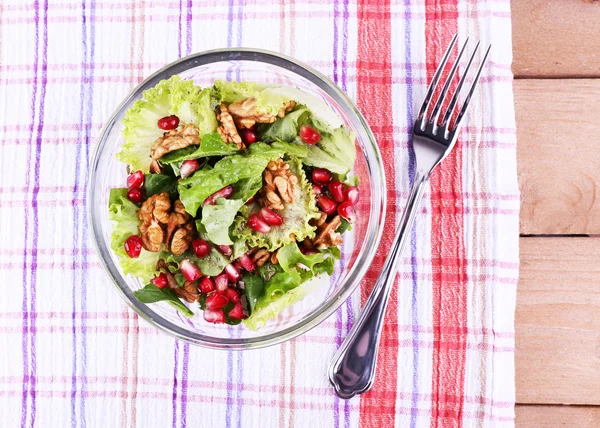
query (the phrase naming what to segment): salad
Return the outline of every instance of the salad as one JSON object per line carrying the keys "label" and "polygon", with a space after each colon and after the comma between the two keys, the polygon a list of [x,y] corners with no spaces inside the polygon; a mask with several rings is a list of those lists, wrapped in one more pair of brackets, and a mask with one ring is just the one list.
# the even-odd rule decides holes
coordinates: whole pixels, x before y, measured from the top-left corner
{"label": "salad", "polygon": [[356,156],[354,133],[342,126],[335,128],[309,108],[311,96],[295,88],[247,82],[215,81],[212,87],[203,88],[174,75],[148,90],[127,111],[124,120],[123,143],[117,158],[128,166],[127,187],[110,189],[109,216],[113,223],[111,247],[118,257],[124,274],[136,276],[146,285],[133,293],[144,304],[166,301],[187,317],[194,317],[194,308],[201,309],[204,320],[211,323],[243,324],[255,330],[311,291],[311,279],[321,275],[331,275],[338,260],[344,232],[350,229],[359,195],[357,178],[350,175]]}

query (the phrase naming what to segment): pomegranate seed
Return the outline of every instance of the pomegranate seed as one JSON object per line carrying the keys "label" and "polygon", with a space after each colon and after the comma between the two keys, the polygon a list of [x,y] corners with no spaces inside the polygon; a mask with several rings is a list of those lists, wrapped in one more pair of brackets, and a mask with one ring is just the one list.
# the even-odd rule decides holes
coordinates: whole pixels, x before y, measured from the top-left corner
{"label": "pomegranate seed", "polygon": [[224,272],[214,277],[215,286],[218,291],[223,291],[227,290],[228,286],[228,282],[229,282],[227,274]]}
{"label": "pomegranate seed", "polygon": [[251,229],[263,234],[271,232],[271,228],[258,214],[254,213],[248,219],[248,225]]}
{"label": "pomegranate seed", "polygon": [[252,196],[246,203],[246,205],[252,204],[255,200],[255,196]]}
{"label": "pomegranate seed", "polygon": [[246,254],[241,255],[236,261],[239,261],[240,263],[246,271],[251,272],[255,269],[255,267],[254,263],[250,257]]}
{"label": "pomegranate seed", "polygon": [[316,196],[317,196],[323,193],[323,189],[321,185],[317,184],[313,184],[313,190]]}
{"label": "pomegranate seed", "polygon": [[204,258],[208,256],[211,250],[210,244],[207,242],[201,239],[196,239],[192,241],[192,248],[195,255],[199,258]]}
{"label": "pomegranate seed", "polygon": [[128,199],[133,202],[137,204],[141,202],[143,198],[142,194],[142,190],[139,188],[132,188],[128,190],[127,195]]}
{"label": "pomegranate seed", "polygon": [[126,252],[130,258],[138,258],[141,252],[143,244],[141,237],[137,235],[131,235],[125,240],[124,247]]}
{"label": "pomegranate seed", "polygon": [[359,200],[359,192],[358,188],[354,186],[351,186],[346,189],[345,195],[345,199],[353,205],[356,205]]}
{"label": "pomegranate seed", "polygon": [[283,217],[269,208],[264,207],[259,211],[259,215],[269,226],[279,226],[283,224]]}
{"label": "pomegranate seed", "polygon": [[339,215],[347,220],[352,223],[355,219],[355,214],[354,209],[350,201],[346,201],[342,203],[341,203],[338,208],[338,213]]}
{"label": "pomegranate seed", "polygon": [[167,116],[162,118],[157,121],[157,124],[160,129],[167,130],[171,130],[176,128],[179,124],[179,118],[175,115],[170,115],[172,116]]}
{"label": "pomegranate seed", "polygon": [[216,199],[221,197],[226,199],[230,197],[234,192],[235,190],[233,186],[229,185],[208,196],[202,204],[202,208],[203,207],[208,204],[209,205],[213,205],[216,203]]}
{"label": "pomegranate seed", "polygon": [[138,170],[127,177],[127,187],[130,188],[140,188],[142,187],[144,183],[145,177],[142,171]]}
{"label": "pomegranate seed", "polygon": [[321,136],[317,130],[308,125],[304,125],[300,127],[299,133],[300,137],[304,142],[308,144],[313,145],[317,143],[321,140]]}
{"label": "pomegranate seed", "polygon": [[240,302],[240,296],[237,291],[231,288],[228,288],[226,291],[230,301],[236,303]]}
{"label": "pomegranate seed", "polygon": [[327,184],[332,178],[332,174],[329,170],[322,168],[318,168],[314,170],[313,170],[311,175],[313,183],[318,184],[322,184],[320,185]]}
{"label": "pomegranate seed", "polygon": [[215,286],[214,282],[210,277],[206,276],[205,276],[203,277],[202,277],[199,283],[199,289],[203,294],[207,294],[215,290]]}
{"label": "pomegranate seed", "polygon": [[233,261],[233,265],[237,271],[238,270],[240,272],[244,270],[245,270],[243,266],[239,260],[240,259]]}
{"label": "pomegranate seed", "polygon": [[240,320],[246,318],[246,316],[243,312],[241,303],[237,302],[234,306],[228,313],[229,317],[236,320]]}
{"label": "pomegranate seed", "polygon": [[317,198],[317,203],[318,205],[321,209],[323,211],[328,215],[332,214],[336,211],[337,205],[335,201],[328,197],[323,195],[322,195]]}
{"label": "pomegranate seed", "polygon": [[248,146],[256,142],[257,140],[257,136],[255,131],[251,129],[241,129],[239,133],[244,143]]}
{"label": "pomegranate seed", "polygon": [[239,272],[234,266],[233,264],[228,264],[230,265],[225,266],[224,270],[229,280],[233,282],[237,282],[240,278],[241,276]]}
{"label": "pomegranate seed", "polygon": [[199,268],[186,259],[181,262],[180,268],[185,279],[190,282],[193,282],[199,279],[203,275]]}
{"label": "pomegranate seed", "polygon": [[219,291],[214,291],[207,297],[206,302],[206,309],[221,309],[229,303],[229,298],[227,294],[223,292]]}
{"label": "pomegranate seed", "polygon": [[216,324],[225,322],[225,315],[222,309],[220,309],[212,310],[208,308],[204,310],[203,316],[206,321],[212,323]]}
{"label": "pomegranate seed", "polygon": [[343,183],[337,180],[334,180],[328,184],[328,188],[333,198],[336,202],[342,202],[345,200],[344,187]]}
{"label": "pomegranate seed", "polygon": [[151,283],[155,285],[156,287],[161,289],[167,287],[168,283],[167,277],[165,273],[161,273],[155,277],[151,280]]}
{"label": "pomegranate seed", "polygon": [[227,257],[231,257],[232,253],[232,247],[228,245],[216,245],[217,249],[225,256]]}
{"label": "pomegranate seed", "polygon": [[187,160],[182,163],[182,164],[180,168],[180,172],[181,178],[186,178],[193,174],[198,168],[199,170],[199,165],[198,161],[194,160]]}

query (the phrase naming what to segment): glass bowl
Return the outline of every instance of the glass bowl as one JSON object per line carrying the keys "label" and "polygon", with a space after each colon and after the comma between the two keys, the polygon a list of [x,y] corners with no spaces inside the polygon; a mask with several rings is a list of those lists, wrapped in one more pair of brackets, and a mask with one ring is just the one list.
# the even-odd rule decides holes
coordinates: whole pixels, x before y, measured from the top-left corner
{"label": "glass bowl", "polygon": [[[375,139],[364,118],[350,99],[324,75],[294,59],[273,52],[250,49],[221,49],[200,53],[178,60],[155,73],[134,89],[115,111],[102,130],[92,161],[89,188],[89,217],[97,250],[104,266],[122,296],[132,309],[149,323],[179,339],[202,346],[220,349],[242,349],[263,347],[283,342],[306,332],[334,313],[359,285],[375,254],[381,237],[385,214],[386,190],[384,169]],[[329,119],[356,130],[357,158],[353,171],[360,179],[360,200],[356,208],[356,220],[351,231],[345,233],[341,259],[337,264],[333,276],[314,279],[313,291],[300,301],[285,310],[276,318],[257,331],[248,329],[242,325],[232,326],[224,324],[214,325],[206,322],[200,314],[189,320],[165,302],[146,305],[134,298],[133,291],[144,286],[139,279],[123,275],[117,258],[110,248],[111,222],[108,217],[108,201],[110,188],[123,187],[126,180],[126,166],[115,158],[122,142],[122,120],[127,109],[142,96],[143,91],[156,85],[160,81],[176,74],[185,79],[192,79],[197,85],[208,86],[216,79],[244,80],[282,84],[298,88],[324,103],[335,112]],[[190,309],[201,313],[196,304]]]}

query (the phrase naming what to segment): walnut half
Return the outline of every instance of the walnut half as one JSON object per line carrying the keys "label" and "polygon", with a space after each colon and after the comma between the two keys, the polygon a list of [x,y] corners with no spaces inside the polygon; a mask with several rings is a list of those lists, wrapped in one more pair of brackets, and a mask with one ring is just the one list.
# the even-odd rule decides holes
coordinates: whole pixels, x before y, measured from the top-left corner
{"label": "walnut half", "polygon": [[263,172],[264,184],[261,193],[262,197],[260,200],[261,204],[271,209],[280,210],[284,209],[284,203],[295,203],[295,197],[296,187],[298,183],[298,179],[289,169],[289,165],[285,163],[282,159],[268,162],[267,169]]}

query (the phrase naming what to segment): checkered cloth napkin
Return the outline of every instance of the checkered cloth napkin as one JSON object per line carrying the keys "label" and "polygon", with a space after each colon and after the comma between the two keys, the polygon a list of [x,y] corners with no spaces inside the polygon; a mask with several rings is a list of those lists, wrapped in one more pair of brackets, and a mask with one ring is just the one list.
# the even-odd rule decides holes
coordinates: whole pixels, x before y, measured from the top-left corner
{"label": "checkered cloth napkin", "polygon": [[[243,1],[135,0],[3,0],[0,4],[0,285],[0,426],[5,427],[177,427],[362,427],[513,426],[514,413],[514,312],[518,265],[518,222],[519,200],[516,167],[516,144],[511,81],[511,26],[509,0],[358,0]],[[230,46],[261,47],[294,56],[331,77],[359,106],[376,135],[389,178],[386,229],[375,263],[359,291],[331,317],[302,337],[272,348],[241,352],[221,352],[195,347],[157,332],[127,308],[114,289],[92,248],[85,207],[90,155],[102,125],[127,93],[148,75],[177,58],[203,50]],[[428,83],[453,33],[494,45],[456,148],[432,177],[390,301],[382,339],[376,383],[371,392],[347,401],[336,398],[326,378],[326,366],[347,333],[382,264],[415,170],[410,149],[410,129]]]}

